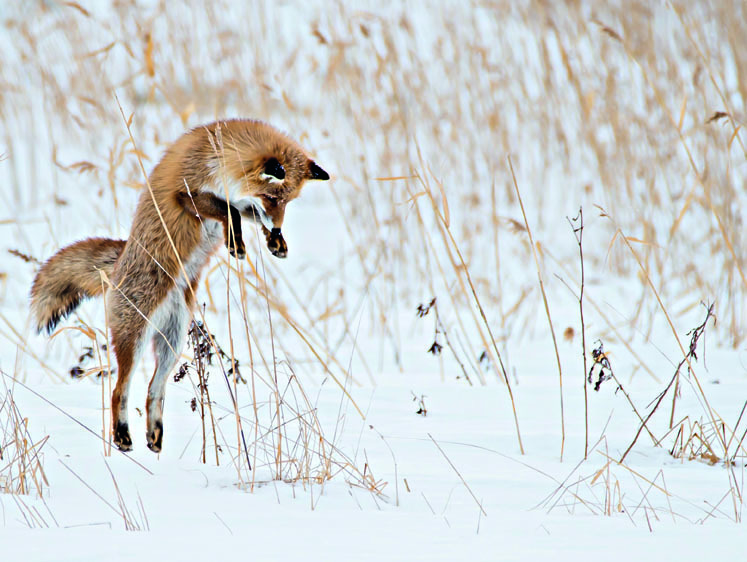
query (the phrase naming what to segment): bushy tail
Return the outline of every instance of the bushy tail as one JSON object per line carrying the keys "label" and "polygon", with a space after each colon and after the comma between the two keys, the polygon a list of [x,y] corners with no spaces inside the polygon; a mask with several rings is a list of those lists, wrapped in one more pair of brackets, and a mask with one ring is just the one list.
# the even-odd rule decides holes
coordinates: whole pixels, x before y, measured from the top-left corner
{"label": "bushy tail", "polygon": [[60,320],[68,315],[78,306],[82,299],[100,295],[104,291],[99,270],[103,270],[110,277],[115,262],[119,259],[125,245],[126,241],[103,238],[89,238],[66,247],[57,252],[39,270],[34,280],[31,291],[31,309],[39,332],[46,329],[48,333],[52,332]]}

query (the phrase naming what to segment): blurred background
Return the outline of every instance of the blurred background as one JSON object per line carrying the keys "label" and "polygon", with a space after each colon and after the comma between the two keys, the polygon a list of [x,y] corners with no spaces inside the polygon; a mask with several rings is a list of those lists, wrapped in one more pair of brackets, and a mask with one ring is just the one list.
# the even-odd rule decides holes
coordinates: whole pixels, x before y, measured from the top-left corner
{"label": "blurred background", "polygon": [[[218,253],[201,292],[215,333],[227,333],[223,315],[238,306],[251,328],[242,336],[267,349],[269,306],[278,352],[301,371],[316,369],[321,357],[334,369],[375,383],[381,372],[431,371],[479,384],[500,379],[493,341],[516,378],[535,361],[554,372],[554,356],[529,235],[531,231],[557,337],[568,362],[581,363],[578,299],[581,263],[572,220],[582,206],[587,337],[616,347],[629,372],[654,371],[645,347],[653,342],[665,356],[678,354],[663,309],[681,336],[703,320],[703,303],[716,302],[715,345],[745,350],[747,155],[745,132],[747,88],[747,16],[744,2],[514,2],[473,0],[469,2],[236,2],[217,0],[210,3],[10,1],[0,5],[0,295],[2,368],[23,374],[66,367],[81,350],[77,335],[67,332],[50,347],[30,334],[27,293],[37,264],[61,247],[89,235],[126,238],[137,197],[145,184],[138,155],[149,173],[169,144],[191,127],[220,118],[241,116],[265,120],[294,136],[333,177],[331,182],[309,185],[289,209],[284,229],[291,253],[285,263],[272,258],[255,239],[248,266],[232,277],[223,251]],[[81,319],[102,328],[103,306],[82,307]],[[418,320],[415,307],[436,297],[438,316]],[[425,353],[434,340],[447,347],[436,360]],[[250,290],[241,297],[236,275]],[[135,147],[125,125],[130,118]]]}

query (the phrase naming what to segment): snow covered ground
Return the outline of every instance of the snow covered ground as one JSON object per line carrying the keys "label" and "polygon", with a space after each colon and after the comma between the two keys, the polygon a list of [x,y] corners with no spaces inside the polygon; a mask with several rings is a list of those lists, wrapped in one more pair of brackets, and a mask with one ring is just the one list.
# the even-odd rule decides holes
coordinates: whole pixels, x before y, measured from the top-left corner
{"label": "snow covered ground", "polygon": [[[520,455],[500,387],[468,388],[453,383],[439,384],[424,376],[410,376],[405,384],[392,380],[355,393],[368,412],[365,422],[348,410],[337,444],[385,485],[382,497],[334,478],[325,484],[264,482],[251,493],[238,489],[236,472],[224,454],[221,467],[199,464],[198,419],[186,406],[190,394],[175,383],[168,390],[165,451],[158,458],[145,449],[142,417],[134,421],[135,452],[104,457],[100,440],[60,412],[17,386],[15,396],[37,434],[52,435],[43,450],[48,483],[43,500],[22,496],[23,511],[38,510],[33,530],[10,495],[0,497],[3,515],[4,560],[65,560],[155,558],[249,555],[263,559],[286,559],[299,556],[338,559],[523,559],[543,555],[561,559],[683,557],[738,554],[743,545],[742,525],[734,523],[728,469],[698,461],[681,461],[643,441],[624,466],[607,465],[607,458],[618,458],[631,439],[632,416],[623,398],[609,387],[592,396],[592,444],[605,435],[583,464],[583,400],[569,396],[565,462],[559,463],[558,425],[546,413],[555,410],[556,392],[541,380],[529,380],[515,387],[527,455]],[[100,427],[100,388],[88,380],[69,385],[47,384],[34,389],[90,429]],[[720,384],[708,388],[713,404],[732,420],[740,414],[733,398],[744,393],[744,384]],[[340,394],[329,387],[317,400],[320,419],[337,420]],[[124,505],[143,532],[126,532],[120,506]],[[412,389],[424,397],[428,415],[420,416],[410,394]],[[647,384],[632,396],[642,403],[658,390]],[[745,477],[742,461],[730,470],[741,488]],[[611,503],[611,515],[604,516],[606,501]],[[683,408],[697,406],[684,399]],[[231,417],[221,424],[230,429]]]}
{"label": "snow covered ground", "polygon": [[[747,364],[744,111],[745,8],[740,1],[659,6],[629,2],[574,5],[459,2],[335,6],[312,1],[245,5],[228,1],[180,9],[153,2],[26,3],[0,6],[0,367],[0,492],[17,491],[21,470],[26,493],[0,493],[0,560],[195,559],[235,555],[263,560],[316,559],[631,560],[739,557],[744,548]],[[125,238],[143,181],[137,156],[148,171],[181,131],[222,115],[266,118],[300,140],[334,179],[308,186],[286,214],[287,261],[272,259],[246,224],[249,261],[238,264],[220,250],[199,292],[205,322],[223,349],[238,358],[244,383],[225,376],[225,358],[209,367],[210,406],[203,421],[196,369],[166,387],[164,451],[156,456],[145,448],[144,399],[154,360],[146,355],[131,388],[132,453],[112,451],[107,442],[110,381],[94,373],[107,365],[102,302],[86,302],[53,340],[32,333],[28,317],[28,291],[39,261],[85,235]],[[583,363],[578,246],[569,220],[584,206],[584,309],[587,367]],[[614,375],[595,391],[584,379],[601,342]],[[557,343],[554,347],[526,226],[532,234]],[[710,303],[716,303],[688,363],[682,361]],[[131,145],[114,93],[132,122],[137,151]],[[516,414],[498,360],[499,353],[510,383]],[[421,318],[415,311],[436,297],[436,304]]]}

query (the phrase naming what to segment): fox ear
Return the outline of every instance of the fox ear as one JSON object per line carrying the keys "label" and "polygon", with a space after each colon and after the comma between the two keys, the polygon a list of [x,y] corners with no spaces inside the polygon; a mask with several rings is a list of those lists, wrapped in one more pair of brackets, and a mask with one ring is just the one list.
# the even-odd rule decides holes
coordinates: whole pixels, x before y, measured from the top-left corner
{"label": "fox ear", "polygon": [[314,162],[313,160],[309,160],[309,178],[313,180],[329,180],[330,177],[328,173]]}

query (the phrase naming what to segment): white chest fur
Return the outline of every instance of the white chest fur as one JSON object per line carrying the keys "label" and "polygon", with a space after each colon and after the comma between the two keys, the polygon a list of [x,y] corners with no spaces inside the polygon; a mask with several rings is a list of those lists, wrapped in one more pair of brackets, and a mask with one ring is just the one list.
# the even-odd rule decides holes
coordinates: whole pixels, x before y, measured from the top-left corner
{"label": "white chest fur", "polygon": [[[194,281],[198,276],[217,246],[223,238],[222,226],[220,222],[208,219],[203,219],[200,241],[189,256],[187,256],[183,263],[190,282]],[[176,283],[183,289],[187,287],[187,281],[181,276]]]}

